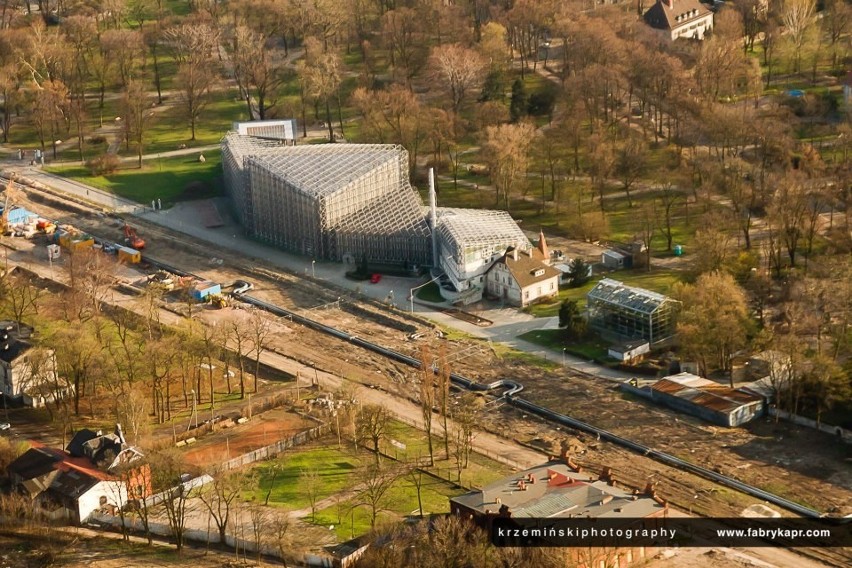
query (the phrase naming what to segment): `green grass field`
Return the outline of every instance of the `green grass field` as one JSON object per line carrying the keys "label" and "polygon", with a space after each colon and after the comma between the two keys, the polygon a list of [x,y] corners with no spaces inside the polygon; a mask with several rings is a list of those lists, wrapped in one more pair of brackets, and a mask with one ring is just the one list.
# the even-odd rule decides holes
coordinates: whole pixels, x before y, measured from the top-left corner
{"label": "green grass field", "polygon": [[549,329],[545,330],[533,330],[520,335],[519,338],[534,344],[554,350],[557,358],[563,349],[568,353],[585,359],[601,361],[606,361],[608,357],[608,346],[611,344],[597,338],[590,338],[580,342],[565,340],[565,330],[559,329]]}
{"label": "green grass field", "polygon": [[45,168],[48,172],[75,180],[144,204],[158,198],[166,204],[171,204],[177,201],[207,197],[218,195],[222,193],[221,168],[221,151],[216,150],[204,153],[206,161],[202,163],[198,162],[197,154],[148,160],[144,162],[142,169],[138,169],[135,164],[123,163],[124,168],[108,176],[92,176],[88,169],[79,165],[58,165]]}

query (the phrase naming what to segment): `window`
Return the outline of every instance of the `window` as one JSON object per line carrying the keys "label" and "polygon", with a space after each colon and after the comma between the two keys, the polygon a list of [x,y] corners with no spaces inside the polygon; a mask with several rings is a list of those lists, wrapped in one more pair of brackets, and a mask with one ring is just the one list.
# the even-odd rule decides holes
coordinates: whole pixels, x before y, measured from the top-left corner
{"label": "window", "polygon": [[524,294],[524,299],[527,300],[529,299],[529,291],[525,291]]}
{"label": "window", "polygon": [[554,289],[554,284],[552,281],[550,284],[550,290],[553,291]]}

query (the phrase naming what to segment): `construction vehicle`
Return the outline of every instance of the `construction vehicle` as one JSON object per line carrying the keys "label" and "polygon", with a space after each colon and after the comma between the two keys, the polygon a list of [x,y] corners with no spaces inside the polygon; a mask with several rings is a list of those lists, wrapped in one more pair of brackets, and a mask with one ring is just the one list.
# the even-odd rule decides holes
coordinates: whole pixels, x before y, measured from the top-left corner
{"label": "construction vehicle", "polygon": [[218,309],[228,308],[229,304],[227,297],[223,295],[219,294],[212,294],[208,296],[210,304]]}
{"label": "construction vehicle", "polygon": [[138,235],[135,229],[131,226],[125,223],[124,228],[125,242],[129,244],[133,248],[137,250],[142,250],[145,246],[145,241],[140,237]]}
{"label": "construction vehicle", "polygon": [[5,195],[2,213],[0,216],[0,235],[6,235],[10,229],[8,225],[8,218],[11,206],[12,206],[19,196],[18,192],[15,188],[13,182],[13,176],[10,176],[5,190]]}

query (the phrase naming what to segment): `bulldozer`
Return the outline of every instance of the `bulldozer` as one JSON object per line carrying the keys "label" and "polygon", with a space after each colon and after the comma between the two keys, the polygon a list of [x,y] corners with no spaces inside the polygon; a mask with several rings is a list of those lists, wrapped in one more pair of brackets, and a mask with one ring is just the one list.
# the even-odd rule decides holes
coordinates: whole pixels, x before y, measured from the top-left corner
{"label": "bulldozer", "polygon": [[229,304],[227,297],[223,295],[219,294],[213,294],[208,296],[210,304],[218,309],[228,308]]}

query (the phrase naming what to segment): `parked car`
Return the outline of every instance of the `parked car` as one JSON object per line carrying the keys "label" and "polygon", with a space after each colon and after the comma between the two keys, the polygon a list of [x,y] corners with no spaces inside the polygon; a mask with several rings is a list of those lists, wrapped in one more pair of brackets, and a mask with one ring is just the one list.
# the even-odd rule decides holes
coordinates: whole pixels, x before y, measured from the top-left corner
{"label": "parked car", "polygon": [[233,284],[232,294],[236,295],[240,295],[253,289],[254,285],[246,281],[240,280],[236,280]]}
{"label": "parked car", "polygon": [[371,283],[375,284],[380,282],[381,278],[381,274],[376,273],[371,276],[370,281]]}
{"label": "parked car", "polygon": [[2,422],[4,423],[0,423],[0,431],[5,431],[10,429],[11,427],[10,423],[6,422]]}

